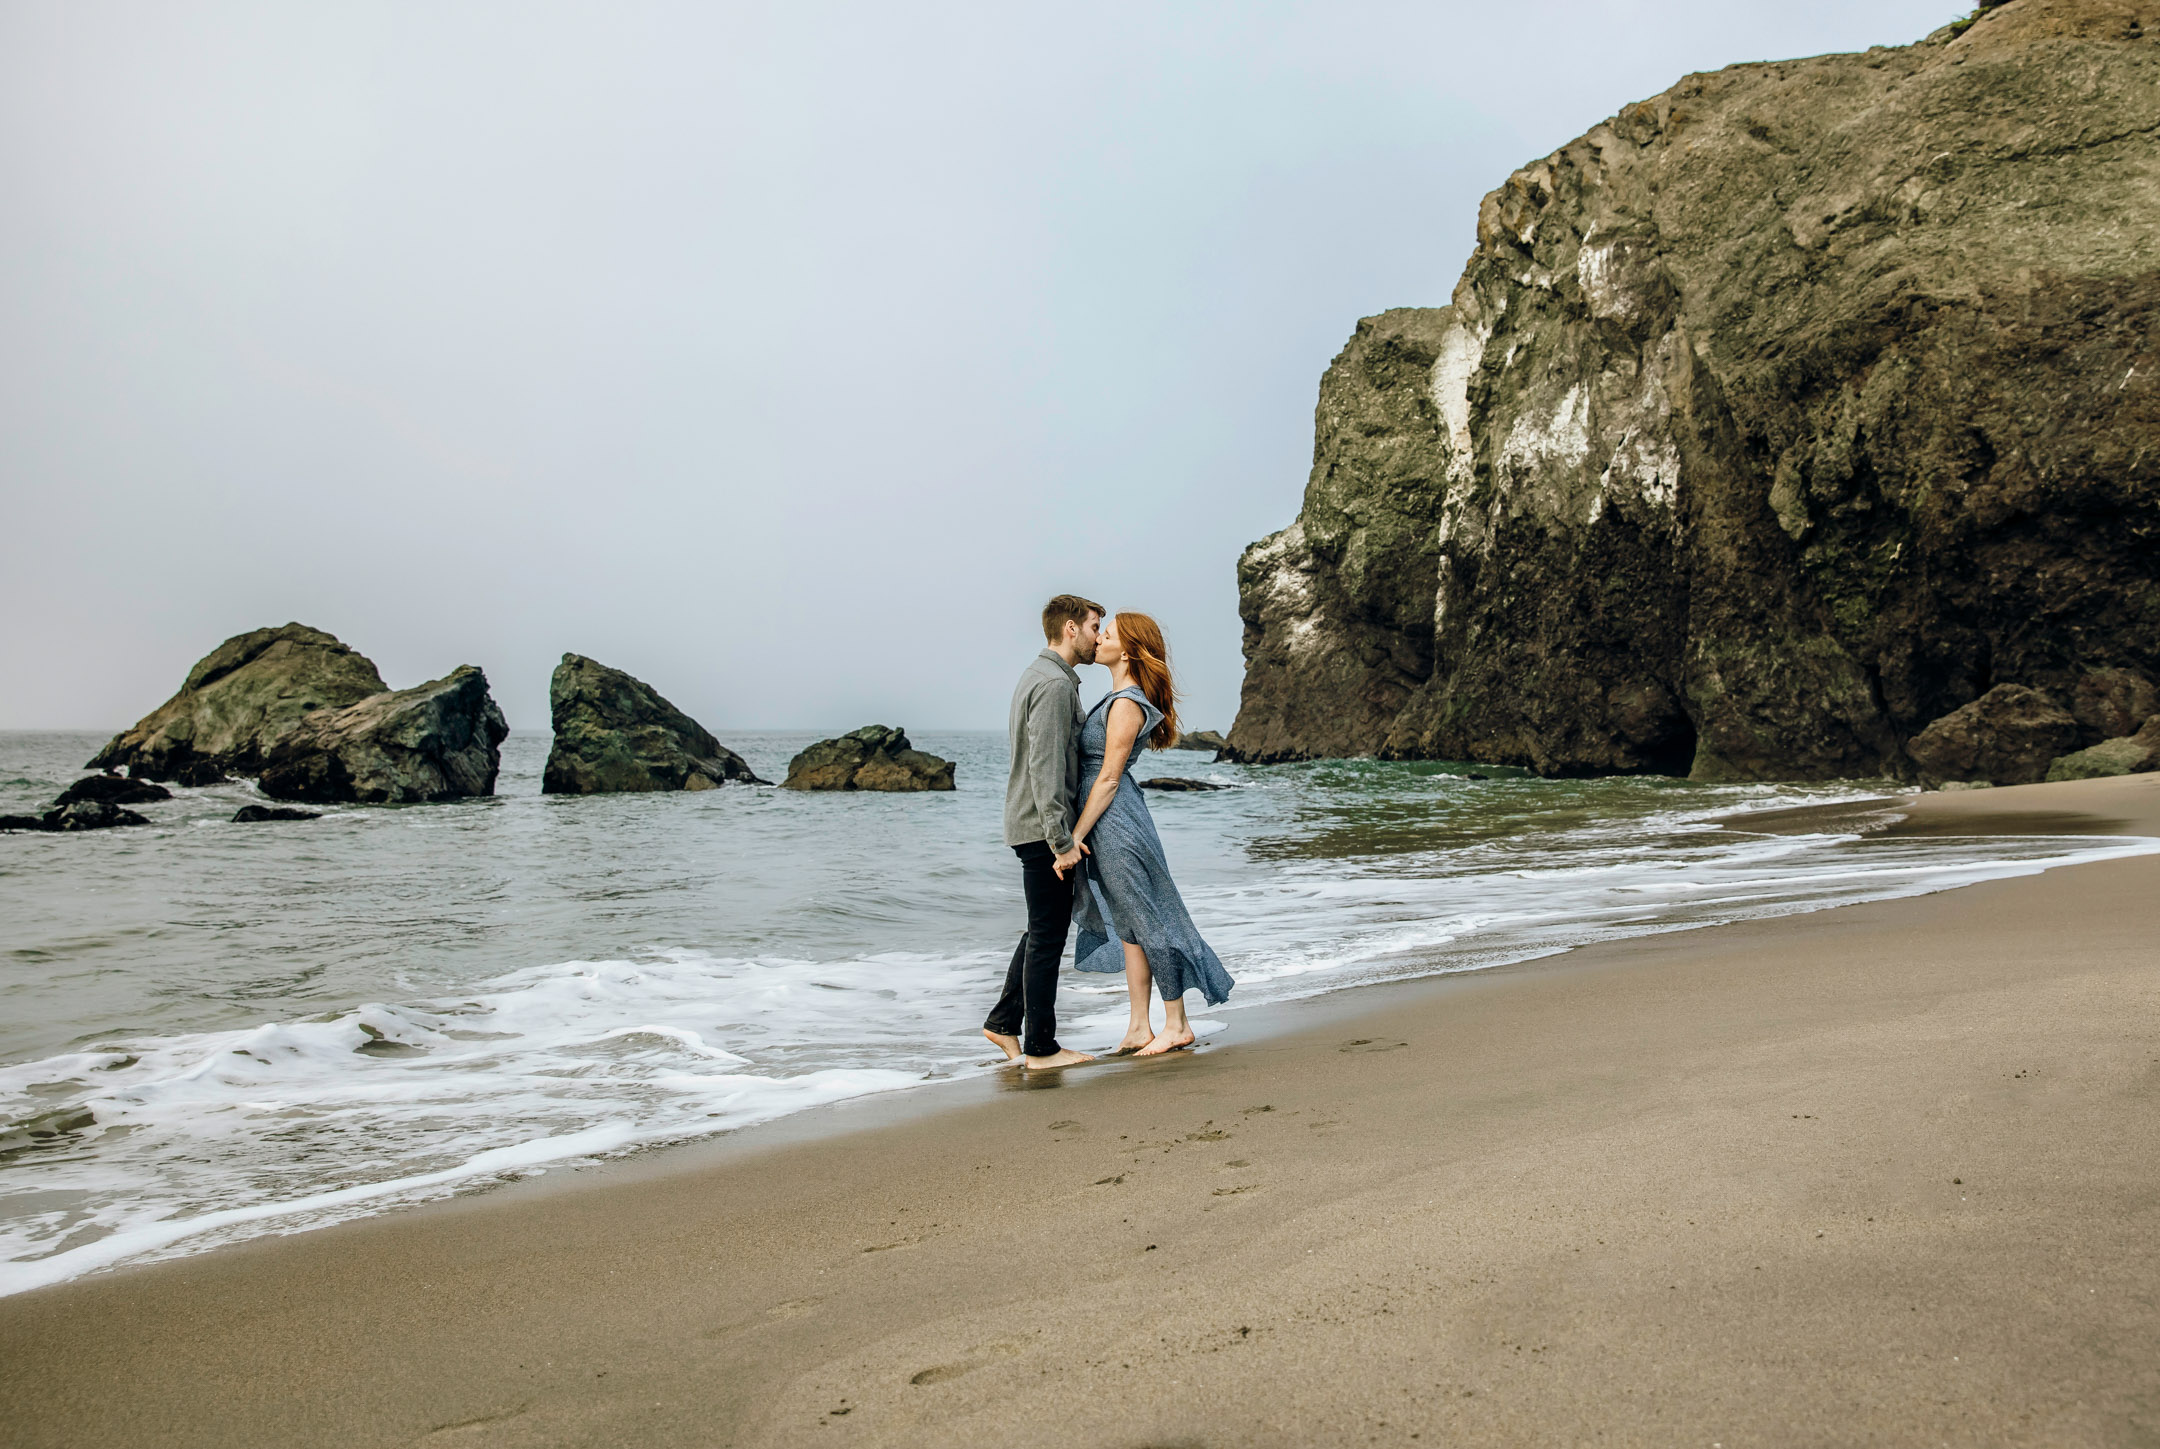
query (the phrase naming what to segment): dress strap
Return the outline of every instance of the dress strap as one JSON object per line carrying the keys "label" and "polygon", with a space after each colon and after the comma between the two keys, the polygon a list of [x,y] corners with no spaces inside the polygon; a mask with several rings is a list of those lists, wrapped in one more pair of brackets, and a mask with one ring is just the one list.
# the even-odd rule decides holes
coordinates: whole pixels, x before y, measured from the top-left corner
{"label": "dress strap", "polygon": [[1163,718],[1162,711],[1155,706],[1138,686],[1128,686],[1105,697],[1104,705],[1116,698],[1129,698],[1139,705],[1143,712],[1143,722],[1140,733],[1143,738],[1152,732]]}

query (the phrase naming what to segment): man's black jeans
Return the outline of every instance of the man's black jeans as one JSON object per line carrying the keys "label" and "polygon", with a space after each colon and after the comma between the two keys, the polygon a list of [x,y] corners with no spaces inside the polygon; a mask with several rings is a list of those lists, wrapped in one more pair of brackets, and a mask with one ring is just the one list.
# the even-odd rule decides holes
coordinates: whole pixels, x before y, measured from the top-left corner
{"label": "man's black jeans", "polygon": [[1001,997],[985,1022],[986,1030],[1022,1037],[1022,1050],[1027,1056],[1042,1057],[1057,1054],[1055,1001],[1057,977],[1073,910],[1073,883],[1059,877],[1054,868],[1055,854],[1046,842],[1038,841],[1012,847],[1021,861],[1029,924],[1013,955]]}

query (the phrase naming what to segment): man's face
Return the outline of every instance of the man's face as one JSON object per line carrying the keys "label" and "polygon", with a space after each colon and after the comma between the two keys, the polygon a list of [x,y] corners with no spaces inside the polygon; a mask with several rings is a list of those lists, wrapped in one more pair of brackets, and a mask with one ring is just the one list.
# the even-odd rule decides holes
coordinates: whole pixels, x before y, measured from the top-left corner
{"label": "man's face", "polygon": [[1077,625],[1067,622],[1068,636],[1072,641],[1077,662],[1091,664],[1095,661],[1100,635],[1101,615],[1090,612],[1083,624]]}

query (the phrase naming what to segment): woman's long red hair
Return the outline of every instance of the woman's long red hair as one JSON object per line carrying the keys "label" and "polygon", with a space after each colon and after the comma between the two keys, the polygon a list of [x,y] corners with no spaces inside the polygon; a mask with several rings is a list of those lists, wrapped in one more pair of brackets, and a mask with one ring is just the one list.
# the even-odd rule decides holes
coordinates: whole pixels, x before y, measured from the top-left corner
{"label": "woman's long red hair", "polygon": [[1154,749],[1170,748],[1179,737],[1175,690],[1168,658],[1168,650],[1161,631],[1153,618],[1144,614],[1120,611],[1114,616],[1118,641],[1135,682],[1164,717],[1147,738]]}

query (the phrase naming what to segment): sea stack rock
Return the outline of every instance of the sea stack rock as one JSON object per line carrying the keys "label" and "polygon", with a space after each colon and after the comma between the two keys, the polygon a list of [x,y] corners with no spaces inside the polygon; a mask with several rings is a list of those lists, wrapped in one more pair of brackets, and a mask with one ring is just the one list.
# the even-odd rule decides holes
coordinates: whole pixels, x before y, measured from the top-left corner
{"label": "sea stack rock", "polygon": [[948,791],[955,789],[953,762],[913,749],[903,729],[871,725],[808,747],[791,760],[784,787],[797,790]]}
{"label": "sea stack rock", "polygon": [[1688,77],[1518,172],[1483,200],[1474,250],[1448,306],[1389,312],[1363,321],[1321,383],[1312,470],[1299,518],[1246,552],[1238,568],[1247,670],[1230,756],[1255,761],[1363,754],[1521,765],[1547,775],[1661,771],[1714,780],[1918,775],[1908,742],[2001,683],[2026,686],[2072,709],[2090,745],[2160,678],[2160,373],[2151,355],[2160,306],[2160,47],[2123,0],[2011,0],[1906,48],[1735,67]]}
{"label": "sea stack rock", "polygon": [[273,747],[313,712],[343,708],[387,689],[373,663],[329,634],[295,622],[282,627],[261,629],[229,639],[195,665],[175,696],[108,744],[85,768],[104,770],[126,768],[132,777],[192,784],[211,783],[225,774],[256,775]]}
{"label": "sea stack rock", "polygon": [[552,676],[550,692],[553,743],[543,776],[543,794],[582,794],[712,789],[729,782],[764,784],[739,757],[645,683],[628,674],[579,655],[566,653]]}
{"label": "sea stack rock", "polygon": [[1172,748],[1179,750],[1221,752],[1228,743],[1223,736],[1213,731],[1202,730],[1181,733]]}
{"label": "sea stack rock", "polygon": [[466,664],[441,679],[404,690],[379,693],[343,709],[313,711],[270,749],[257,782],[263,793],[277,799],[321,802],[404,803],[492,795],[499,762],[499,747],[508,729],[481,670]]}

